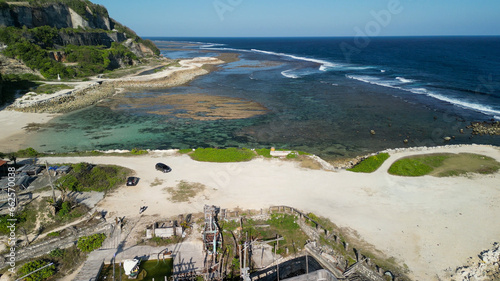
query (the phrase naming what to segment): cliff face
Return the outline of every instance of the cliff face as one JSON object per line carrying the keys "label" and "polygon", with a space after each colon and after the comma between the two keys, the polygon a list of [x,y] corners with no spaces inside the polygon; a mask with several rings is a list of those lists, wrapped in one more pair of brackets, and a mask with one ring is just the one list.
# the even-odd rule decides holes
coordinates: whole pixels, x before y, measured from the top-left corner
{"label": "cliff face", "polygon": [[7,6],[0,7],[0,26],[9,26],[33,28],[43,26],[49,26],[57,28],[76,28],[80,27],[85,28],[111,30],[113,27],[112,22],[107,14],[103,14],[93,13],[90,9],[86,9],[83,14],[79,14],[65,4],[59,3],[46,4],[41,6],[36,6],[34,7],[20,3],[12,3]]}
{"label": "cliff face", "polygon": [[[123,66],[139,63],[143,57],[159,55],[160,51],[151,41],[142,39],[133,31],[110,18],[106,9],[102,6],[94,4],[87,0],[25,0],[26,2],[18,2],[19,0],[12,2],[0,2],[0,52],[6,56],[18,60],[34,71],[38,71],[46,78],[53,79],[59,75],[63,78],[85,77]],[[6,68],[5,73],[15,73],[22,72],[19,67]],[[2,67],[13,64],[2,63]],[[73,64],[62,64],[67,61]]]}
{"label": "cliff face", "polygon": [[126,36],[122,33],[115,32],[111,33],[102,32],[98,33],[78,33],[68,34],[63,32],[59,32],[58,36],[54,37],[53,43],[62,46],[70,45],[83,46],[85,45],[90,46],[95,46],[102,45],[108,48],[111,47],[112,42],[122,42],[126,40]]}

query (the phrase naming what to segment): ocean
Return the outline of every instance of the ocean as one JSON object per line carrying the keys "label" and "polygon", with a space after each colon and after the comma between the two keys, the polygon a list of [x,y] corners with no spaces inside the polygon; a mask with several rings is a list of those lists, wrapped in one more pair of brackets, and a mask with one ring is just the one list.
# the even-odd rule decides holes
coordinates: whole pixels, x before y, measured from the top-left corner
{"label": "ocean", "polygon": [[[238,61],[219,66],[217,70],[194,80],[187,85],[168,89],[125,93],[126,99],[176,94],[181,95],[194,93],[244,99],[258,103],[269,110],[268,114],[244,119],[220,120],[199,120],[154,114],[150,111],[127,106],[125,98],[122,105],[112,109],[105,106],[94,106],[55,118],[47,127],[35,134],[29,144],[39,151],[61,151],[125,149],[137,148],[152,149],[211,147],[271,147],[302,150],[330,159],[350,157],[390,148],[416,146],[431,146],[475,143],[500,145],[500,136],[472,136],[466,126],[475,121],[500,120],[500,37],[396,37],[359,39],[361,38],[151,38],[160,48],[164,56],[175,59],[218,55],[226,52],[239,54]],[[446,142],[444,137],[452,137],[452,141]],[[155,107],[169,107],[155,103]]]}

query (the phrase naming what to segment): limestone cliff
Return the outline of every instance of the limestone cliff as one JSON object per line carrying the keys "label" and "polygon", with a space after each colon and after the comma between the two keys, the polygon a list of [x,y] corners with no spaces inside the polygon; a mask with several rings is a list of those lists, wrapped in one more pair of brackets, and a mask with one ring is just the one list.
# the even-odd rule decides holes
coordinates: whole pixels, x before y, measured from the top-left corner
{"label": "limestone cliff", "polygon": [[86,6],[82,11],[76,12],[68,4],[55,2],[36,5],[29,2],[9,2],[0,7],[0,26],[9,26],[33,28],[43,26],[49,26],[57,28],[87,28],[109,30],[114,28],[106,10],[104,7],[87,2],[82,1]]}
{"label": "limestone cliff", "polygon": [[[39,71],[47,78],[53,79],[59,74],[63,77],[80,77],[107,70],[112,70],[118,67],[138,63],[142,57],[159,55],[159,50],[151,41],[142,39],[132,30],[110,18],[105,7],[91,3],[89,0],[24,0],[24,2],[14,0],[7,2],[0,0],[0,50],[6,56],[23,62],[34,71]],[[64,62],[66,55],[70,58],[70,62],[86,67],[88,71],[82,71],[81,67],[64,65],[47,62],[43,57],[48,58],[59,63]],[[20,68],[18,64],[15,70],[2,69],[1,73],[18,73]],[[94,57],[83,61],[78,61],[79,56],[89,58],[89,53]],[[90,46],[94,49],[79,49],[71,46],[83,47]],[[1,66],[15,65],[4,61]],[[69,50],[74,54],[65,54]],[[86,51],[88,55],[82,55]],[[94,67],[88,64],[96,64]],[[37,57],[34,62],[33,57]]]}

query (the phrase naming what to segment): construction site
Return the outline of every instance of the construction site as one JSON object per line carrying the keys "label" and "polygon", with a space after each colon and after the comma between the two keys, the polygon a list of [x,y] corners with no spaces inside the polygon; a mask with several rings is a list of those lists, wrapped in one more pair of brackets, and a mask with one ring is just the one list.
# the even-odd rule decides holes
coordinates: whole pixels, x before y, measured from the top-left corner
{"label": "construction site", "polygon": [[[341,234],[329,229],[313,218],[313,214],[305,214],[289,206],[276,206],[263,210],[229,210],[205,204],[203,213],[182,215],[175,220],[168,223],[155,223],[148,227],[148,239],[158,241],[163,238],[165,242],[176,242],[162,247],[137,246],[116,253],[108,263],[104,259],[104,269],[97,280],[118,280],[125,262],[136,261],[139,271],[138,280],[173,280],[177,281],[200,280],[229,280],[262,281],[289,280],[293,281],[310,280],[324,280],[333,281],[337,280],[364,281],[407,280],[404,275],[393,269],[385,269],[344,240]],[[156,271],[160,266],[166,269],[163,276],[156,275],[152,277],[149,271]],[[152,228],[162,238],[151,233]]]}

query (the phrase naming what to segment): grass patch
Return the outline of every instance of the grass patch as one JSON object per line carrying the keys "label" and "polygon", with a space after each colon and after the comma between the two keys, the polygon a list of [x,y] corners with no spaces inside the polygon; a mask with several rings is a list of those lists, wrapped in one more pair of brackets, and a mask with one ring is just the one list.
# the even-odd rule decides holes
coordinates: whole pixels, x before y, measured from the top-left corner
{"label": "grass patch", "polygon": [[458,154],[432,154],[416,156],[401,159],[395,162],[389,169],[389,173],[393,175],[406,176],[417,176],[430,175],[440,177],[455,176],[459,176],[471,173],[488,174],[496,173],[500,168],[500,163],[493,158],[482,155],[466,153],[462,153]]}
{"label": "grass patch", "polygon": [[152,187],[161,185],[163,182],[164,181],[157,178],[155,178],[155,180],[149,185]]}
{"label": "grass patch", "polygon": [[190,155],[193,160],[205,162],[238,162],[249,161],[253,159],[256,154],[252,151],[248,149],[230,148],[223,149],[211,148],[198,148]]}
{"label": "grass patch", "polygon": [[203,191],[204,189],[205,191],[205,185],[204,185],[200,183],[190,183],[185,181],[181,181],[177,186],[176,188],[170,187],[165,190],[171,194],[171,199],[169,199],[173,202],[189,202],[189,199],[194,198],[198,193]]}
{"label": "grass patch", "polygon": [[72,89],[74,88],[70,86],[65,84],[43,84],[33,89],[33,92],[35,92],[38,94],[52,94],[58,91],[68,89]]}
{"label": "grass patch", "polygon": [[271,153],[270,155],[271,150],[269,149],[264,148],[260,149],[255,149],[255,151],[257,154],[266,158],[272,158]]}
{"label": "grass patch", "polygon": [[[278,246],[277,253],[286,257],[288,248],[288,255],[292,255],[299,252],[303,247],[308,239],[307,235],[302,231],[296,221],[298,217],[287,214],[272,214],[269,220],[262,220],[244,219],[240,233],[248,233],[248,237],[252,237],[252,239],[270,240],[275,239],[277,234],[285,239],[278,242]],[[227,221],[218,221],[223,231],[225,248],[233,249],[234,245],[233,238],[229,231],[237,231],[240,225],[238,221],[231,220]],[[245,235],[242,234],[240,242],[244,240]],[[276,241],[268,242],[272,245],[276,245]],[[258,227],[266,224],[267,227]]]}
{"label": "grass patch", "polygon": [[347,169],[348,171],[364,173],[371,173],[375,171],[390,157],[388,153],[379,153],[379,154],[372,156],[369,157],[364,160],[351,169]]}
{"label": "grass patch", "polygon": [[490,157],[482,155],[467,153],[460,153],[460,154],[451,156],[450,158],[444,160],[441,166],[436,168],[430,175],[439,177],[456,176],[462,176],[470,173],[485,174],[492,174],[498,172],[500,169],[500,163],[494,159]]}
{"label": "grass patch", "polygon": [[188,148],[186,149],[180,149],[179,148],[178,153],[183,154],[187,154],[193,151],[192,149]]}

